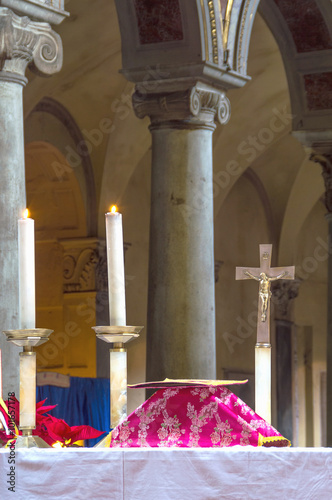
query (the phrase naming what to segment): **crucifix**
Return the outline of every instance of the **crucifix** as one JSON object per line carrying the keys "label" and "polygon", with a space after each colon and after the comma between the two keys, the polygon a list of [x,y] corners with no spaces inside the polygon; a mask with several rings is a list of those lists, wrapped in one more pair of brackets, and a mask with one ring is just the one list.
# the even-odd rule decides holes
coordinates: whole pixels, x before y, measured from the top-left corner
{"label": "crucifix", "polygon": [[270,300],[272,295],[271,290],[271,282],[280,279],[294,279],[295,271],[295,266],[283,267],[271,267],[272,244],[260,244],[260,268],[236,267],[236,280],[254,279],[259,282],[259,297],[257,327],[257,342],[255,348],[255,411],[268,422],[271,423],[271,355],[270,332]]}

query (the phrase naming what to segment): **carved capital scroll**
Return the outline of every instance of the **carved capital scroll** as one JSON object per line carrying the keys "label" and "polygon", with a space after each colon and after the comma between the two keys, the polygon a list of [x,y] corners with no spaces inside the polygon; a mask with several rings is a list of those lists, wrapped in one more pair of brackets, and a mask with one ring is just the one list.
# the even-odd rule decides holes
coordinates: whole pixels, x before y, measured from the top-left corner
{"label": "carved capital scroll", "polygon": [[324,154],[312,153],[310,157],[310,160],[321,165],[322,169],[322,175],[324,180],[325,186],[325,205],[329,213],[332,213],[332,155],[328,154]]}
{"label": "carved capital scroll", "polygon": [[148,115],[151,119],[152,126],[167,122],[182,122],[182,125],[193,126],[206,126],[215,129],[215,122],[222,124],[226,124],[230,118],[230,103],[224,92],[209,86],[198,83],[190,88],[182,89],[171,92],[157,92],[148,94],[144,92],[144,88],[139,85],[136,86],[136,91],[133,96],[133,104],[136,115],[141,119]]}
{"label": "carved capital scroll", "polygon": [[[81,238],[83,239],[65,240],[61,240],[61,244],[63,248],[63,289],[64,293],[84,292],[89,291],[107,292],[108,288],[107,267],[107,258],[105,241],[94,238]],[[131,245],[130,243],[124,242],[124,255]]]}
{"label": "carved capital scroll", "polygon": [[40,75],[48,76],[61,70],[63,59],[63,52],[61,38],[51,27],[48,23],[37,22],[31,21],[27,16],[21,17],[16,15],[9,9],[0,7],[0,62],[1,78],[11,80],[21,80],[22,84],[26,82],[25,73],[27,66],[33,71]]}
{"label": "carved capital scroll", "polygon": [[272,302],[275,308],[276,317],[279,317],[279,319],[287,319],[290,313],[290,309],[291,301],[295,299],[298,295],[301,282],[302,281],[298,279],[291,280],[293,281],[279,280],[272,284],[272,289],[273,293],[272,298]]}

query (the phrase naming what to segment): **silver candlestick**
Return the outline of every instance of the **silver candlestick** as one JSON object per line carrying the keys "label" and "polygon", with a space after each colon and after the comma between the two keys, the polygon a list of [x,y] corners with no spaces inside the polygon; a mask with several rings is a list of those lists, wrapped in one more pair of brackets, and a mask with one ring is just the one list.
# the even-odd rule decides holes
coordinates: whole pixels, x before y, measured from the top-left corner
{"label": "silver candlestick", "polygon": [[22,430],[22,436],[18,436],[15,445],[16,448],[45,448],[50,447],[44,440],[37,436],[31,435],[36,426],[36,352],[32,349],[48,341],[53,330],[37,328],[39,329],[25,329],[4,331],[8,341],[20,347],[23,347],[23,352],[19,352],[20,360],[20,404],[19,429]]}
{"label": "silver candlestick", "polygon": [[[141,326],[97,326],[92,328],[96,333],[97,337],[106,342],[111,344],[110,353],[110,427],[112,429],[122,422],[127,415],[127,349],[123,346],[128,342],[139,337],[139,332],[144,328]],[[108,445],[110,439],[108,435],[95,446],[98,447],[104,447]]]}

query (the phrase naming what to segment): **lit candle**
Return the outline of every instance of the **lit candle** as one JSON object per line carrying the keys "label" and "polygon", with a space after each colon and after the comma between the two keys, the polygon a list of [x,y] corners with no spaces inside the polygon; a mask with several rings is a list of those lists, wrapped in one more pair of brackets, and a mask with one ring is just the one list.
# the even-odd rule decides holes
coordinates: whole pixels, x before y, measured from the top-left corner
{"label": "lit candle", "polygon": [[19,298],[20,328],[22,329],[35,329],[35,250],[34,227],[34,220],[30,218],[28,210],[25,210],[23,217],[18,220],[18,233],[19,255]]}
{"label": "lit candle", "polygon": [[109,310],[110,325],[121,326],[126,326],[126,320],[125,287],[124,262],[123,243],[122,214],[118,213],[114,205],[109,213],[106,214],[106,234],[107,254],[108,276]]}

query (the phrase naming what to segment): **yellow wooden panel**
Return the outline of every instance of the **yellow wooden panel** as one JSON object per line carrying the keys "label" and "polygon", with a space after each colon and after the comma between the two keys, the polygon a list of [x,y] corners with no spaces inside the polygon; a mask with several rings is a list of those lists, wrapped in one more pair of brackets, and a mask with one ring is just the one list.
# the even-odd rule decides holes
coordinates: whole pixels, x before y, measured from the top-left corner
{"label": "yellow wooden panel", "polygon": [[61,332],[63,328],[63,307],[59,307],[37,308],[36,315],[36,323],[37,327],[50,329],[55,331],[51,335],[48,342],[36,348],[37,356],[37,367],[39,370],[64,368],[65,364],[65,350],[66,346],[62,339]]}
{"label": "yellow wooden panel", "polygon": [[94,332],[90,327],[96,326],[95,303],[96,292],[82,292],[80,293],[70,293],[64,295],[64,328],[68,335],[67,359],[66,360],[68,373],[73,376],[96,377],[96,337]]}

